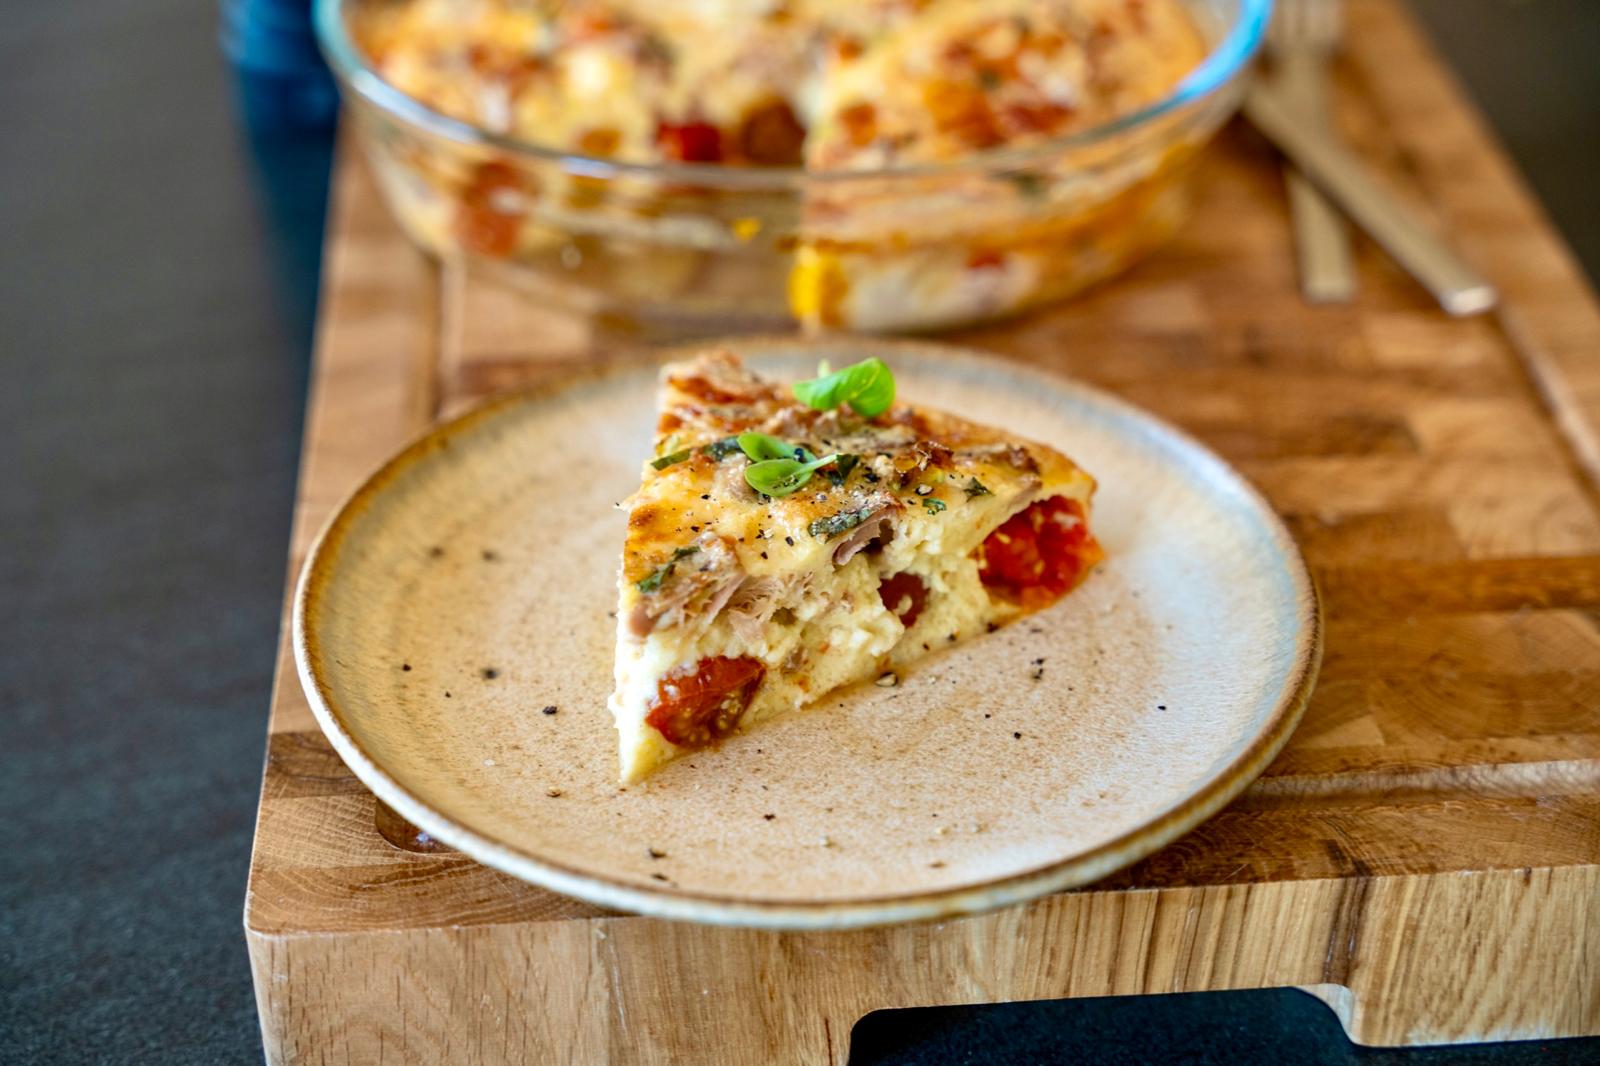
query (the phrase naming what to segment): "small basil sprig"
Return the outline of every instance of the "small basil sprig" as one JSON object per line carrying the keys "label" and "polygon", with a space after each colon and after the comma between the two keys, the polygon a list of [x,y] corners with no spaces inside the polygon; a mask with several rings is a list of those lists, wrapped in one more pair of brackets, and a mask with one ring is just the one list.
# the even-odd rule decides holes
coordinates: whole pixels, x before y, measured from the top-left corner
{"label": "small basil sprig", "polygon": [[806,462],[788,458],[771,459],[753,463],[745,469],[745,477],[748,484],[757,491],[765,495],[775,497],[785,496],[798,490],[808,482],[815,471],[832,463],[839,458],[835,453],[824,457]]}
{"label": "small basil sprig", "polygon": [[819,367],[819,377],[810,380],[797,382],[793,385],[793,392],[799,400],[815,410],[829,410],[847,403],[857,414],[867,418],[876,417],[889,409],[895,399],[895,382],[889,367],[879,358],[870,358],[831,373],[825,360]]}
{"label": "small basil sprig", "polygon": [[810,480],[814,472],[839,460],[840,456],[833,454],[819,458],[803,446],[791,444],[775,437],[755,432],[739,434],[738,442],[741,449],[752,461],[745,471],[746,482],[758,492],[771,497],[785,496],[798,490]]}
{"label": "small basil sprig", "polygon": [[780,459],[792,459],[805,462],[813,461],[816,457],[802,446],[794,445],[772,436],[757,432],[746,432],[738,435],[737,441],[740,448],[753,462]]}

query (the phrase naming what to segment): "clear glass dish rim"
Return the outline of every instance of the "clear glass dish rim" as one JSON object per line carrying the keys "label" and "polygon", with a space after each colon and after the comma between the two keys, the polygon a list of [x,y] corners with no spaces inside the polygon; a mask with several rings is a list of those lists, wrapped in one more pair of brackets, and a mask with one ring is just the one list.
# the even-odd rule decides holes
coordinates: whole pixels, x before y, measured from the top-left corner
{"label": "clear glass dish rim", "polygon": [[1260,47],[1275,0],[1239,0],[1239,14],[1207,57],[1163,99],[1096,127],[1021,148],[1001,148],[973,154],[952,162],[884,167],[870,170],[809,170],[798,167],[740,167],[703,163],[637,163],[587,156],[496,133],[438,112],[384,80],[366,60],[350,37],[342,14],[350,0],[314,0],[313,18],[317,38],[325,58],[341,83],[366,101],[432,133],[455,140],[556,165],[569,172],[599,179],[631,177],[729,189],[772,190],[803,186],[902,179],[934,178],[1022,169],[1071,151],[1103,143],[1211,95],[1241,72]]}

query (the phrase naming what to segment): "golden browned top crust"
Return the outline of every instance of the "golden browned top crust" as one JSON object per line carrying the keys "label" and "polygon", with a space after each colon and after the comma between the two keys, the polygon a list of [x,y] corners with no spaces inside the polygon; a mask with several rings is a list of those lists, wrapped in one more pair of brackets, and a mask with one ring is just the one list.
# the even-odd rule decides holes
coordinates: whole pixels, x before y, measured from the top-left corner
{"label": "golden browned top crust", "polygon": [[[1094,481],[1059,451],[938,411],[899,403],[873,420],[863,419],[845,407],[817,412],[795,399],[789,386],[766,381],[746,368],[732,352],[713,351],[664,368],[655,458],[645,465],[642,486],[631,500],[623,562],[624,592],[681,603],[699,598],[713,600],[732,591],[724,577],[780,573],[804,565],[813,553],[838,551],[851,531],[908,508],[959,524],[960,504],[972,497],[1068,494],[1087,499]],[[749,462],[733,438],[745,431],[760,431],[821,456],[854,457],[818,471],[807,485],[789,495],[770,499],[751,488],[743,477]]]}

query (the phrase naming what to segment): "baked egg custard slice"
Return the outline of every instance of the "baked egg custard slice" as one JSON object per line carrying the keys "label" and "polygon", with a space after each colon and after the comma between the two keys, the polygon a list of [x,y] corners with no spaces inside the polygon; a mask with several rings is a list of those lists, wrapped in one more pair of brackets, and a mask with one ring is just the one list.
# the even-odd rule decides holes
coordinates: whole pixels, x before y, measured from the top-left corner
{"label": "baked egg custard slice", "polygon": [[625,505],[629,515],[620,574],[615,690],[609,703],[619,732],[620,779],[636,782],[662,763],[856,682],[894,683],[902,670],[934,649],[978,635],[1054,603],[1078,584],[1103,555],[1088,527],[1094,479],[1056,450],[935,410],[894,403],[891,370],[876,358],[792,386],[765,381],[724,351],[664,367],[655,455],[644,466],[641,486]]}

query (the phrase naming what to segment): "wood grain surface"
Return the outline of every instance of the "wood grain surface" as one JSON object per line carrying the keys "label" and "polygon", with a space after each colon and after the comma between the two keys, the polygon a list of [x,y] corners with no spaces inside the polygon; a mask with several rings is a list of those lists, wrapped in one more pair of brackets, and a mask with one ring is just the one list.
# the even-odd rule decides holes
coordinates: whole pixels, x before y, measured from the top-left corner
{"label": "wood grain surface", "polygon": [[[1235,462],[1289,520],[1325,595],[1328,629],[1322,679],[1298,733],[1256,786],[1189,836],[1097,887],[962,921],[839,934],[779,934],[705,928],[604,913],[379,828],[374,803],[318,733],[282,648],[245,919],[269,1061],[845,1062],[854,1019],[876,1007],[1300,985],[1329,1002],[1357,1042],[1403,1044],[1600,1034],[1600,310],[1574,262],[1395,0],[1353,0],[1337,95],[1340,126],[1362,155],[1495,280],[1506,300],[1496,315],[1453,321],[1370,244],[1358,243],[1359,301],[1346,307],[1309,307],[1298,299],[1286,210],[1273,155],[1247,128],[1226,131],[1202,176],[1196,217],[1179,238],[1125,278],[1052,312],[953,335],[952,340],[1103,385],[1187,429]],[[431,421],[495,390],[595,358],[628,358],[629,345],[487,281],[424,261],[393,227],[359,159],[345,153],[330,228],[317,370],[293,542],[292,574],[320,524],[368,471]]]}

